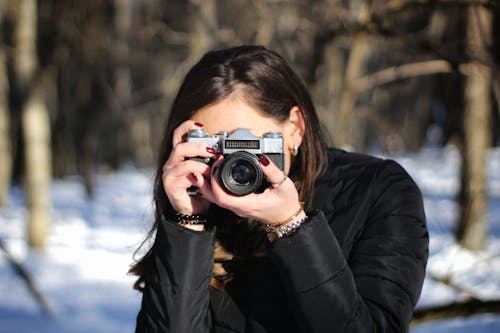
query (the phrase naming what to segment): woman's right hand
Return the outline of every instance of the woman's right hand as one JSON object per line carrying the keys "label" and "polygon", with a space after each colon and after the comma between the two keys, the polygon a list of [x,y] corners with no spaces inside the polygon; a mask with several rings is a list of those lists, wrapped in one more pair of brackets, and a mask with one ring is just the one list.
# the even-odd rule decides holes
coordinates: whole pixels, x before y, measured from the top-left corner
{"label": "woman's right hand", "polygon": [[163,167],[163,172],[162,177],[164,190],[174,210],[182,214],[188,215],[205,213],[208,209],[210,203],[202,197],[198,195],[190,195],[186,190],[192,186],[200,188],[210,186],[210,181],[211,169],[208,165],[198,161],[186,159],[194,157],[205,157],[209,158],[213,157],[216,152],[213,148],[209,147],[202,143],[196,142],[186,142],[185,137],[190,130],[199,129],[204,125],[191,120],[184,122],[173,131],[172,146],[173,148],[169,157]]}

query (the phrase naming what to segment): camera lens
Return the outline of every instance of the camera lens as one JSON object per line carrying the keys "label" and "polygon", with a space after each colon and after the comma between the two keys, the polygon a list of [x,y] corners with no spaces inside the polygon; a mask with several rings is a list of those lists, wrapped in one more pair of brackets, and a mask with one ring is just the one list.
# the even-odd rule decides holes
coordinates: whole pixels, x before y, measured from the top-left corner
{"label": "camera lens", "polygon": [[246,161],[238,161],[240,162],[234,164],[231,170],[231,174],[232,178],[237,184],[242,185],[247,185],[253,181],[255,180],[255,170],[252,165],[251,165]]}
{"label": "camera lens", "polygon": [[224,157],[224,161],[220,169],[220,180],[225,190],[229,193],[240,196],[249,194],[259,189],[262,185],[265,178],[261,169],[257,156],[253,154],[243,151],[239,151]]}

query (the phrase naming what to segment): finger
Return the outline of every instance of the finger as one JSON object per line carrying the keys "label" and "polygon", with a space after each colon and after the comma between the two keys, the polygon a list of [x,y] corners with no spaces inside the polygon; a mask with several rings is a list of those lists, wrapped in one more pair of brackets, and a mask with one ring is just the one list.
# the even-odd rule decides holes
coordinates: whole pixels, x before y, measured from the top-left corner
{"label": "finger", "polygon": [[167,194],[178,193],[181,195],[191,186],[199,186],[203,183],[205,174],[210,174],[210,167],[205,164],[190,160],[188,160],[169,169],[164,169],[162,176],[163,185]]}
{"label": "finger", "polygon": [[279,168],[266,156],[262,155],[259,159],[261,163],[263,172],[267,179],[269,183],[271,183],[274,187],[278,187],[284,184],[289,179],[284,171]]}
{"label": "finger", "polygon": [[218,155],[212,167],[212,175],[210,179],[211,189],[213,198],[220,206],[224,207],[231,206],[236,199],[242,197],[236,196],[226,192],[223,188],[220,182],[220,168],[225,158],[221,155]]}
{"label": "finger", "polygon": [[202,184],[198,184],[198,192],[204,199],[221,207],[226,207],[221,203],[225,201],[220,197],[228,195],[224,191],[220,186],[216,175],[218,169],[223,161],[223,155],[217,155],[214,162],[207,172],[203,173],[204,180]]}
{"label": "finger", "polygon": [[186,160],[179,164],[178,164],[171,168],[167,168],[164,172],[170,177],[182,177],[191,174],[209,175],[210,171],[210,167],[206,164],[193,160]]}
{"label": "finger", "polygon": [[219,176],[220,168],[223,162],[224,158],[221,154],[216,157],[214,164],[213,162],[211,173],[212,173],[210,180],[212,193],[215,198],[220,198],[221,194],[225,193],[221,186],[220,185],[219,180]]}
{"label": "finger", "polygon": [[224,160],[223,156],[218,156],[218,157],[212,167],[212,175],[209,182],[206,182],[207,193],[202,193],[203,197],[219,206],[230,210],[242,217],[250,217],[249,213],[253,212],[261,206],[262,202],[260,202],[258,195],[254,193],[251,193],[246,195],[240,196],[232,194],[226,191],[220,181],[220,168]]}
{"label": "finger", "polygon": [[186,135],[190,130],[199,129],[203,127],[203,124],[200,123],[192,120],[187,120],[180,125],[174,130],[172,138],[172,146],[174,147],[178,144],[184,141],[185,141],[185,137]]}
{"label": "finger", "polygon": [[200,195],[206,200],[213,203],[215,201],[212,189],[211,182],[209,179],[204,179],[204,181],[197,185],[198,190],[197,190]]}
{"label": "finger", "polygon": [[210,187],[210,191],[206,195],[203,191],[203,197],[219,206],[230,210],[242,217],[247,217],[243,212],[244,209],[252,210],[251,206],[255,203],[254,198],[255,194],[253,193],[243,196],[237,196],[229,193],[225,191],[216,177],[212,177],[209,182]]}
{"label": "finger", "polygon": [[[214,149],[201,142],[181,142],[174,147],[165,165],[166,168],[176,165],[182,162],[187,158],[193,158],[197,157],[206,158],[210,158],[214,156],[216,152]],[[203,163],[203,160],[198,161]]]}
{"label": "finger", "polygon": [[214,164],[213,162],[212,166],[212,175],[216,175],[218,169],[221,165],[223,163],[224,159],[223,155],[219,155],[221,154],[215,156]]}

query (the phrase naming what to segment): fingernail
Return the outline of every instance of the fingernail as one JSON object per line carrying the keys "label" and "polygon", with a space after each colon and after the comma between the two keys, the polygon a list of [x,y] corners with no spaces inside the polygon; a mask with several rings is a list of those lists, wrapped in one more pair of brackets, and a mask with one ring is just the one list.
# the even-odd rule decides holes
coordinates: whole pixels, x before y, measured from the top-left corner
{"label": "fingernail", "polygon": [[216,150],[210,147],[206,147],[206,151],[211,154],[215,154],[216,152]]}
{"label": "fingernail", "polygon": [[199,127],[203,127],[204,125],[203,124],[199,122],[196,122],[193,124]]}
{"label": "fingernail", "polygon": [[268,158],[264,155],[260,156],[260,161],[264,166],[268,166],[270,162]]}

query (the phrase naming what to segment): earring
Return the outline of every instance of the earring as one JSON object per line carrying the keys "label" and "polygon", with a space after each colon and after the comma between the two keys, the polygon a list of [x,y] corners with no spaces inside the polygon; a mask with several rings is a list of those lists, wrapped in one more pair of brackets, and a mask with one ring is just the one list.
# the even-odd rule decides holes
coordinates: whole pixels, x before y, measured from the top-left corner
{"label": "earring", "polygon": [[293,149],[290,150],[292,158],[293,157],[294,157],[298,155],[299,146],[295,145],[294,144]]}

